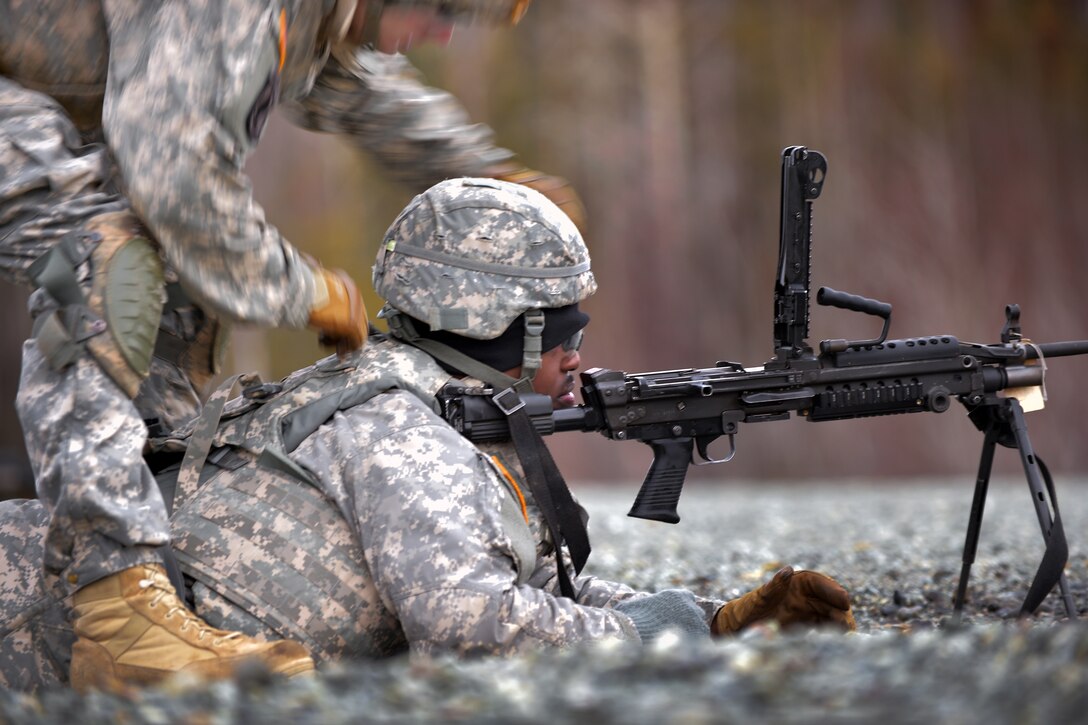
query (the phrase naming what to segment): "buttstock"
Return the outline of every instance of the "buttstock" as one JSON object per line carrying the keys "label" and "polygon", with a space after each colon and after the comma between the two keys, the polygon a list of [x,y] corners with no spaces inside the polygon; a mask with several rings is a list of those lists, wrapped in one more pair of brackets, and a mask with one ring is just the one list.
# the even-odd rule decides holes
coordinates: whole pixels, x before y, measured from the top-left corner
{"label": "buttstock", "polygon": [[648,441],[655,456],[628,515],[633,517],[675,524],[680,520],[677,511],[677,506],[682,490],[688,467],[692,459],[693,439],[689,437],[681,437],[666,440]]}

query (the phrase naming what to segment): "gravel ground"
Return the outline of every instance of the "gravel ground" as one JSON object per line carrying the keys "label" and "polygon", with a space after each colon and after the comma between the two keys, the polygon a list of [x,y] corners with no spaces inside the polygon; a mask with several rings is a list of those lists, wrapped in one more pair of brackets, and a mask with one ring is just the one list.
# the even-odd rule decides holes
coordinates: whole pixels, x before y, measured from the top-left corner
{"label": "gravel ground", "polygon": [[[573,487],[590,510],[594,551],[588,568],[595,574],[651,590],[678,587],[728,598],[756,586],[783,564],[826,571],[852,592],[859,633],[845,636],[826,632],[783,633],[764,628],[734,639],[693,643],[667,637],[645,648],[606,644],[508,659],[368,663],[328,669],[309,681],[275,682],[255,672],[208,688],[179,680],[125,697],[97,694],[81,698],[68,691],[48,692],[36,697],[0,692],[0,722],[356,722],[611,723],[810,722],[1066,723],[1088,719],[1088,623],[1064,621],[1061,602],[1053,593],[1032,621],[1014,619],[1044,547],[1026,486],[1022,481],[993,482],[963,623],[949,619],[972,494],[970,479],[946,482],[903,481],[878,487],[850,484],[689,486],[680,503],[681,524],[671,526],[626,518],[634,491]],[[1088,479],[1056,481],[1070,547],[1067,577],[1082,619],[1088,620]]]}

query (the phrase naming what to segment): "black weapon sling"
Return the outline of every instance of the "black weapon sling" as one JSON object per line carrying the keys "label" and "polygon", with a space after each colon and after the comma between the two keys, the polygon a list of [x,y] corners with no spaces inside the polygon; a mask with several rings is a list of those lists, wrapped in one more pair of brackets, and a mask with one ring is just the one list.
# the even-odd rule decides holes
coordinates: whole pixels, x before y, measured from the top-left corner
{"label": "black weapon sling", "polygon": [[582,570],[590,553],[588,534],[580,510],[540,435],[535,429],[515,388],[508,388],[493,397],[493,401],[507,417],[514,445],[523,467],[530,490],[544,517],[554,544],[560,590],[564,597],[575,599],[573,586],[564,563],[562,544],[566,542],[576,574]]}
{"label": "black weapon sling", "polygon": [[580,573],[590,553],[588,534],[580,510],[540,435],[525,410],[517,389],[526,390],[530,384],[527,379],[516,380],[443,343],[419,336],[410,320],[397,313],[387,318],[391,331],[400,341],[421,349],[435,359],[487,384],[499,391],[491,399],[508,420],[512,440],[524,470],[529,488],[544,518],[555,548],[558,579],[562,596],[575,599],[573,586],[563,561],[562,546],[566,542],[576,574]]}

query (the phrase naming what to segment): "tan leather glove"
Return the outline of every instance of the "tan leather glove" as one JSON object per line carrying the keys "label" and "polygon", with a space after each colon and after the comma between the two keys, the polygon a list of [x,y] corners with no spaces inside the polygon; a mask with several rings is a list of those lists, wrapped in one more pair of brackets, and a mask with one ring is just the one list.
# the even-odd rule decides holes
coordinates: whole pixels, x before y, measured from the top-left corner
{"label": "tan leather glove", "polygon": [[311,266],[316,288],[314,301],[309,318],[309,325],[318,329],[321,344],[335,347],[338,355],[342,357],[349,352],[362,347],[368,336],[368,319],[361,296],[354,282],[345,271],[337,269],[329,270],[315,264]]}
{"label": "tan leather glove", "polygon": [[483,172],[485,176],[526,186],[539,192],[558,206],[571,219],[582,234],[586,233],[586,211],[580,198],[569,182],[561,177],[549,175],[520,165],[513,161],[493,166]]}
{"label": "tan leather glove", "polygon": [[795,572],[792,567],[784,567],[768,582],[757,589],[724,604],[715,615],[711,629],[714,635],[734,633],[752,624],[767,620],[775,620],[784,628],[793,625],[833,625],[852,632],[856,629],[847,591],[833,579],[817,572],[805,571]]}

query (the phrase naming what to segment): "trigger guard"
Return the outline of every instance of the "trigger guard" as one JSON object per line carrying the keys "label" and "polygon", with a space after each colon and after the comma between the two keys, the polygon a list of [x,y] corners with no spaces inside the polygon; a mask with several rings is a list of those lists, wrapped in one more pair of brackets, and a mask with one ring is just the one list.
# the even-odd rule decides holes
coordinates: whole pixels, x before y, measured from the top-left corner
{"label": "trigger guard", "polygon": [[697,460],[695,455],[692,456],[692,464],[699,466],[717,464],[728,462],[732,460],[736,453],[735,438],[735,434],[729,434],[730,451],[724,458],[716,459],[709,456],[707,449],[709,442],[701,439],[696,439],[696,447],[698,455],[702,457],[701,461]]}

